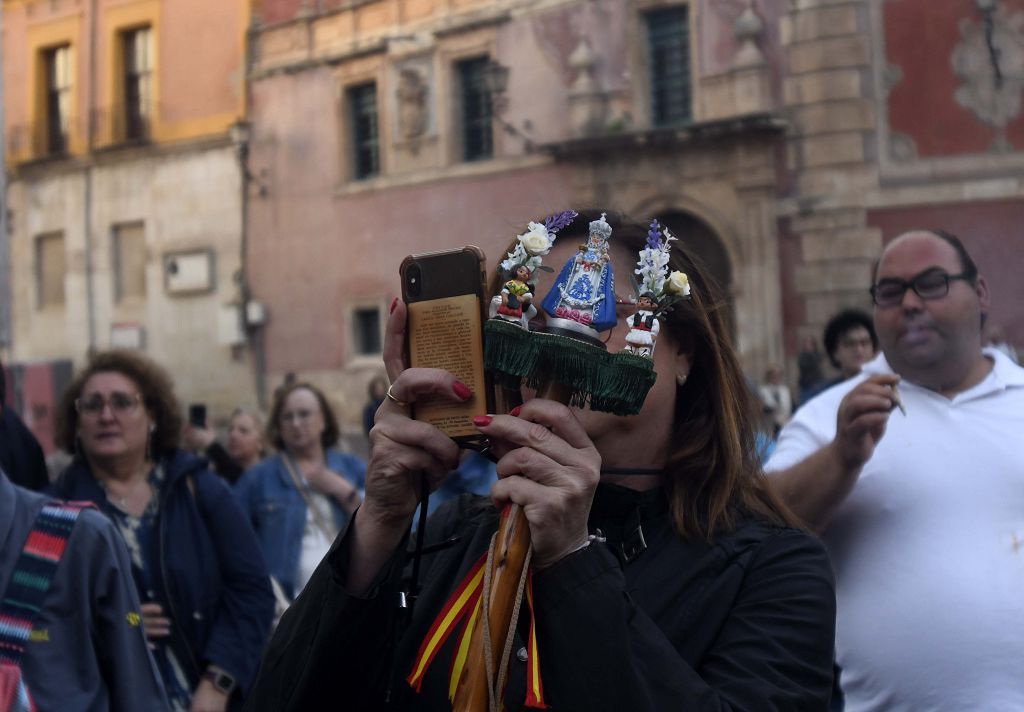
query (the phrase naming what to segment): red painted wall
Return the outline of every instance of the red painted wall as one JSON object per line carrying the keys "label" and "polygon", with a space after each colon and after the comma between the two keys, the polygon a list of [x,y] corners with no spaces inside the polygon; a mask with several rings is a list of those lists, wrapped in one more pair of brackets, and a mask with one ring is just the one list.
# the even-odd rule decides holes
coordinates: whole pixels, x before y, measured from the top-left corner
{"label": "red painted wall", "polygon": [[55,433],[57,404],[72,375],[72,365],[70,361],[43,362],[41,363],[4,365],[3,376],[6,381],[6,396],[4,407],[12,408],[33,433],[47,455],[51,454],[56,448],[54,441]]}
{"label": "red painted wall", "polygon": [[1024,281],[1021,276],[1024,271],[1024,200],[967,203],[954,205],[915,206],[884,210],[868,211],[868,224],[881,229],[886,243],[903,232],[915,229],[942,228],[958,236],[964,243],[988,283],[991,295],[990,323],[1002,325],[1008,340],[1019,348],[1024,345]]}
{"label": "red painted wall", "polygon": [[[970,110],[958,104],[954,94],[962,82],[952,67],[952,53],[961,40],[960,24],[964,22],[979,24],[982,17],[975,0],[892,0],[883,3],[886,62],[898,68],[902,77],[890,92],[888,103],[891,131],[913,137],[920,158],[986,153],[996,136],[995,130],[983,122]],[[1007,138],[1017,148],[1024,148],[1024,115],[1007,125]],[[1000,0],[1009,13],[1024,12],[1024,0]]]}

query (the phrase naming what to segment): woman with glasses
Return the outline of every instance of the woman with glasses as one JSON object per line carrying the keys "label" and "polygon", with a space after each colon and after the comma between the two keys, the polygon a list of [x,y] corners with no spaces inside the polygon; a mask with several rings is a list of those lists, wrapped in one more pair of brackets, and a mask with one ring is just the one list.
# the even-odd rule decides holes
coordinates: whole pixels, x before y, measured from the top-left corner
{"label": "woman with glasses", "polygon": [[178,448],[183,419],[171,379],[163,368],[140,353],[114,350],[96,355],[65,391],[58,414],[57,440],[75,458],[54,484],[52,493],[64,499],[91,501],[114,522],[129,550],[134,578],[142,604],[142,624],[174,710],[225,710],[238,705],[253,679],[273,614],[273,599],[263,558],[251,528],[224,482],[208,470],[204,461]]}
{"label": "woman with glasses", "polygon": [[340,433],[336,418],[323,393],[312,384],[299,382],[285,387],[277,394],[269,419],[267,439],[280,452],[246,472],[235,485],[235,494],[254,526],[271,574],[287,601],[291,601],[303,588],[338,533],[359,505],[365,477],[365,463],[359,458],[335,449]]}

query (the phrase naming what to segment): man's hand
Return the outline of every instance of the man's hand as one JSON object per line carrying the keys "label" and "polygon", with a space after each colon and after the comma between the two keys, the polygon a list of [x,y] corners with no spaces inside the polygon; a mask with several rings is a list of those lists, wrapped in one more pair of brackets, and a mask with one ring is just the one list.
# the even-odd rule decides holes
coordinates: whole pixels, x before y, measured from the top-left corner
{"label": "man's hand", "polygon": [[837,431],[831,447],[844,473],[850,476],[858,475],[862,467],[872,456],[875,448],[884,434],[889,415],[897,404],[896,386],[900,380],[899,375],[875,375],[860,383],[844,397],[840,404],[837,415]]}

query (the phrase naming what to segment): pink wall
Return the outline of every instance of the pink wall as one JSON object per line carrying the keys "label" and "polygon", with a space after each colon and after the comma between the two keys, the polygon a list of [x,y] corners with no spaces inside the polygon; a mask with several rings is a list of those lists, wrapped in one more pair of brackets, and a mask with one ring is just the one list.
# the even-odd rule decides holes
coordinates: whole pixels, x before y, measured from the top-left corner
{"label": "pink wall", "polygon": [[274,24],[293,19],[302,7],[304,0],[254,0],[254,11],[259,17],[262,22],[268,24]]}
{"label": "pink wall", "polygon": [[71,364],[68,360],[60,362],[23,364],[4,364],[2,377],[6,380],[6,399],[3,407],[12,408],[33,433],[47,455],[53,452],[56,448],[54,441],[55,434],[57,405],[63,390],[71,376]]}
{"label": "pink wall", "polygon": [[406,254],[474,244],[484,249],[492,267],[505,256],[501,252],[528,221],[569,206],[568,172],[553,165],[336,196],[342,170],[333,102],[334,80],[329,69],[310,69],[296,75],[279,75],[257,82],[253,89],[253,140],[251,162],[253,172],[265,177],[269,193],[251,200],[249,277],[255,297],[269,305],[269,320],[266,329],[267,370],[271,373],[336,368],[346,362],[346,307],[368,301],[386,306],[399,291],[397,268]]}

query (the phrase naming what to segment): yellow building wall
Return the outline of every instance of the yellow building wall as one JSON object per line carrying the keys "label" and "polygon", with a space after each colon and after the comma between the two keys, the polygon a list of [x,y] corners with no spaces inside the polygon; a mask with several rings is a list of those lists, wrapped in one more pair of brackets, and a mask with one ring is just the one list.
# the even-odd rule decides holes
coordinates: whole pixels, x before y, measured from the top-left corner
{"label": "yellow building wall", "polygon": [[[246,33],[251,13],[248,0],[101,0],[94,23],[87,2],[71,8],[44,0],[4,0],[4,41],[5,129],[9,166],[45,156],[42,144],[45,119],[45,81],[42,52],[63,44],[70,45],[73,72],[68,153],[79,156],[90,150],[89,124],[93,118],[92,148],[112,146],[119,140],[115,131],[116,113],[123,110],[123,62],[120,36],[126,31],[148,25],[152,30],[153,76],[150,141],[157,144],[221,136],[246,113],[245,54]],[[90,65],[94,65],[94,77],[90,78]],[[90,47],[94,32],[95,47]]]}

